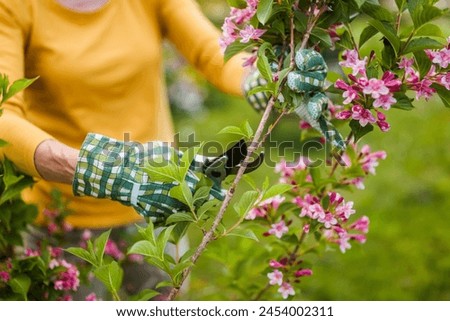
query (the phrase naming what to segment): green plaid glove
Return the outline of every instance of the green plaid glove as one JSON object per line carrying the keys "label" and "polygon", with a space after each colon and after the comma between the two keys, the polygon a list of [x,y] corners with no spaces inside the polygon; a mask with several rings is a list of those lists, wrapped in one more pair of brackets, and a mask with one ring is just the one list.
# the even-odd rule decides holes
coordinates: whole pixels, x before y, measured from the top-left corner
{"label": "green plaid glove", "polygon": [[[98,198],[105,198],[115,200],[125,205],[131,206],[142,216],[149,217],[155,222],[162,222],[172,213],[188,209],[186,205],[169,195],[169,190],[177,184],[165,183],[150,180],[149,176],[143,169],[146,163],[154,161],[158,162],[170,159],[174,150],[166,144],[159,142],[153,142],[151,147],[130,142],[126,143],[98,134],[89,133],[82,145],[78,159],[73,184],[73,193],[77,196],[90,196]],[[202,171],[202,157],[197,156],[186,176],[186,182],[193,192],[199,180],[193,170]],[[223,199],[223,191],[212,188],[210,193],[211,197]],[[180,159],[182,153],[178,151]]]}

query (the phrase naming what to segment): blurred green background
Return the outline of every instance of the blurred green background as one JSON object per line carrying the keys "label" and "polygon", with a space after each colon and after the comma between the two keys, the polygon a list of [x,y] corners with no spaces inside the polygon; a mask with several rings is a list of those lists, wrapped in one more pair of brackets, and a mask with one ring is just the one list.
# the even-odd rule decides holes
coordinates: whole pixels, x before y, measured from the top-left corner
{"label": "blurred green background", "polygon": [[[378,130],[363,139],[375,150],[385,150],[388,156],[377,169],[377,175],[368,177],[365,191],[357,191],[348,198],[354,200],[358,216],[367,215],[371,221],[367,242],[363,245],[355,245],[345,254],[335,251],[324,252],[321,256],[312,258],[314,276],[302,280],[302,292],[294,299],[309,300],[450,300],[450,109],[446,109],[439,100],[421,101],[413,111],[390,110],[386,115],[392,127],[388,133],[382,133]],[[226,141],[226,137],[215,136],[218,130],[229,125],[240,125],[246,118],[255,129],[261,116],[251,109],[243,99],[228,96],[219,92],[210,86],[188,67],[178,68],[184,64],[169,50],[168,54],[169,88],[176,126],[182,138],[194,132],[196,139]],[[211,244],[194,269],[190,282],[190,291],[180,298],[188,300],[224,300],[237,298],[233,293],[233,285],[239,293],[239,278],[256,277],[255,282],[267,282],[264,276],[258,277],[258,271],[252,271],[251,256],[258,256],[258,243],[248,240],[228,238]],[[285,118],[274,132],[272,139],[279,142],[287,140],[297,141],[300,134],[297,118]],[[219,26],[228,9],[225,1],[209,1],[200,1],[205,13]],[[275,181],[276,177],[272,167],[266,165],[251,176],[258,181],[269,175]],[[223,263],[228,255],[240,257],[240,263],[234,267]],[[447,18],[441,25],[444,32],[448,34],[450,23]],[[200,236],[194,234],[190,236],[195,240]],[[182,93],[181,98],[175,93]]]}

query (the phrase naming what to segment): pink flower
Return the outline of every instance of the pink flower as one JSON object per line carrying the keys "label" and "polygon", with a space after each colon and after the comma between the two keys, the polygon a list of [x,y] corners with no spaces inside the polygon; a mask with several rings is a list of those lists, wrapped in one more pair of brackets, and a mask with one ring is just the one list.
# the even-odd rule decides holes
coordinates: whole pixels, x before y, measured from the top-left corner
{"label": "pink flower", "polygon": [[285,197],[278,195],[277,195],[273,197],[265,200],[259,203],[258,206],[250,210],[246,217],[247,220],[253,220],[258,217],[265,217],[270,210],[277,210],[279,206],[285,199]]}
{"label": "pink flower", "polygon": [[403,56],[398,64],[400,69],[408,69],[412,67],[414,63],[414,58],[408,58],[404,56]]}
{"label": "pink flower", "polygon": [[86,228],[83,232],[81,237],[83,241],[86,241],[92,238],[93,235],[92,234],[91,230],[87,229]]}
{"label": "pink flower", "polygon": [[300,269],[296,271],[295,274],[296,277],[309,276],[311,276],[313,273],[311,269]]}
{"label": "pink flower", "polygon": [[11,278],[10,274],[6,271],[0,271],[0,280],[4,282],[5,283],[7,283],[10,279]]}
{"label": "pink flower", "polygon": [[369,123],[374,123],[377,121],[376,120],[369,110],[362,107],[363,106],[358,105],[354,105],[352,108],[352,118],[356,120],[359,120],[360,125],[364,127]]}
{"label": "pink flower", "polygon": [[266,211],[261,208],[255,207],[257,208],[252,208],[247,214],[245,218],[245,219],[249,220],[253,220],[257,218],[258,217],[265,217],[267,213]]}
{"label": "pink flower", "polygon": [[425,51],[426,53],[432,62],[433,63],[438,65],[442,68],[447,68],[450,64],[450,49],[446,48],[444,48],[438,51],[426,50]]}
{"label": "pink flower", "polygon": [[363,89],[363,93],[366,94],[370,95],[375,99],[379,98],[380,96],[389,94],[389,89],[385,84],[383,80],[381,80],[374,78],[370,78],[367,85]]}
{"label": "pink flower", "polygon": [[62,266],[66,267],[66,271],[60,272],[57,278],[54,282],[54,289],[57,290],[71,290],[75,291],[77,290],[80,283],[78,276],[79,276],[79,272],[75,265],[70,264],[63,260],[60,262]]}
{"label": "pink flower", "polygon": [[40,251],[38,250],[34,250],[30,248],[27,248],[25,251],[25,256],[28,257],[36,257],[41,255]]}
{"label": "pink flower", "polygon": [[366,189],[365,188],[364,182],[364,178],[362,177],[358,177],[353,179],[348,183],[354,185],[357,189],[362,190]]}
{"label": "pink flower", "polygon": [[85,297],[85,301],[98,301],[97,297],[95,293],[91,293]]}
{"label": "pink flower", "polygon": [[353,202],[351,201],[347,202],[344,202],[337,207],[336,210],[336,215],[337,215],[343,219],[344,221],[349,219],[350,216],[356,212],[353,208]]}
{"label": "pink flower", "polygon": [[369,225],[370,222],[368,217],[366,216],[364,216],[360,218],[349,227],[352,229],[354,229],[360,231],[364,233],[368,233]]}
{"label": "pink flower", "polygon": [[365,59],[360,61],[358,52],[356,50],[352,49],[353,50],[348,50],[344,51],[343,55],[344,61],[339,62],[340,66],[347,67],[352,69],[352,75],[356,76],[358,74],[365,75],[366,73],[366,69],[367,57],[363,58]]}
{"label": "pink flower", "polygon": [[244,29],[240,31],[240,37],[242,38],[240,42],[243,43],[247,43],[251,40],[258,40],[266,31],[267,30],[260,29],[256,29],[252,26],[251,25],[247,25]]}
{"label": "pink flower", "polygon": [[49,223],[47,227],[47,231],[49,235],[52,235],[58,232],[59,229],[57,224],[53,222]]}
{"label": "pink flower", "polygon": [[318,218],[318,221],[324,224],[325,228],[329,229],[330,228],[334,225],[336,225],[338,222],[334,216],[330,212],[326,212],[324,216]]}
{"label": "pink flower", "polygon": [[250,67],[254,65],[257,59],[257,55],[252,55],[244,59],[244,63],[241,65],[244,67]]}
{"label": "pink flower", "polygon": [[371,153],[370,152],[370,148],[368,145],[364,145],[361,151],[364,155],[364,156],[360,161],[361,165],[362,164],[361,168],[367,173],[369,173],[375,175],[375,168],[379,165],[378,160],[383,159],[385,159],[387,155],[385,151],[379,151]]}
{"label": "pink flower", "polygon": [[349,110],[343,110],[345,111],[338,112],[336,115],[336,119],[343,120],[349,119],[352,115],[352,112]]}
{"label": "pink flower", "polygon": [[278,238],[280,238],[286,233],[289,231],[289,228],[288,228],[283,220],[280,221],[280,222],[272,224],[271,227],[271,229],[267,232],[271,235],[275,235]]}
{"label": "pink flower", "polygon": [[300,215],[300,217],[305,217],[305,216],[309,217],[313,219],[324,219],[325,217],[325,212],[321,205],[317,203],[315,204],[309,205],[302,208]]}
{"label": "pink flower", "polygon": [[57,299],[59,301],[73,301],[73,297],[71,295],[67,294],[64,295]]}
{"label": "pink flower", "polygon": [[439,76],[438,77],[438,82],[448,90],[450,90],[450,72],[445,73],[447,74],[443,74]]}
{"label": "pink flower", "polygon": [[385,132],[389,130],[390,129],[390,125],[387,121],[386,123],[386,116],[382,113],[377,111],[377,117],[378,119],[377,124],[381,130],[381,131]]}
{"label": "pink flower", "polygon": [[304,233],[308,234],[310,231],[310,226],[309,224],[305,224],[302,229]]}
{"label": "pink flower", "polygon": [[57,258],[61,256],[62,256],[63,252],[63,249],[59,247],[51,247],[49,248],[50,254],[50,256],[53,258]]}
{"label": "pink flower", "polygon": [[117,245],[113,240],[109,239],[106,244],[105,249],[105,254],[109,255],[117,260],[120,260],[124,258],[124,254],[120,251]]}
{"label": "pink flower", "polygon": [[389,93],[389,94],[380,96],[374,101],[373,106],[376,107],[381,107],[386,110],[390,109],[391,106],[397,102],[397,101],[393,96],[393,94]]}
{"label": "pink flower", "polygon": [[344,91],[343,95],[342,96],[346,99],[342,102],[345,104],[350,104],[353,100],[357,99],[359,95],[358,88],[357,86],[351,86],[346,83],[342,80],[338,79],[335,84],[335,87]]}
{"label": "pink flower", "polygon": [[269,284],[272,285],[282,285],[283,281],[283,273],[278,270],[274,270],[273,272],[267,274],[267,276],[269,279]]}
{"label": "pink flower", "polygon": [[425,78],[420,81],[412,85],[412,89],[416,91],[416,100],[420,99],[422,97],[426,98],[424,99],[428,101],[431,97],[436,91],[434,88],[430,88],[433,83],[432,81],[426,78]]}
{"label": "pink flower", "polygon": [[342,253],[345,253],[347,249],[350,249],[351,247],[350,243],[349,242],[350,238],[347,233],[346,231],[345,231],[338,233],[339,237],[337,241],[337,242]]}
{"label": "pink flower", "polygon": [[278,292],[282,295],[283,299],[287,299],[290,294],[292,296],[295,295],[295,292],[293,288],[289,283],[285,282],[283,282],[278,290]]}
{"label": "pink flower", "polygon": [[330,201],[331,204],[336,205],[341,204],[344,200],[344,199],[339,193],[335,192],[329,192],[328,194]]}
{"label": "pink flower", "polygon": [[231,18],[239,25],[244,24],[250,21],[251,18],[255,15],[256,11],[256,6],[250,5],[243,9],[237,8],[231,8],[230,17]]}
{"label": "pink flower", "polygon": [[138,264],[140,264],[144,262],[144,256],[143,256],[139,254],[129,254],[127,257],[130,262],[140,263]]}
{"label": "pink flower", "polygon": [[383,75],[382,77],[382,81],[384,81],[385,86],[388,87],[390,92],[395,92],[399,91],[402,84],[401,80],[399,80],[395,74],[390,71],[386,71]]}
{"label": "pink flower", "polygon": [[271,259],[269,263],[269,266],[272,268],[284,268],[285,266],[286,265],[282,263],[273,259]]}

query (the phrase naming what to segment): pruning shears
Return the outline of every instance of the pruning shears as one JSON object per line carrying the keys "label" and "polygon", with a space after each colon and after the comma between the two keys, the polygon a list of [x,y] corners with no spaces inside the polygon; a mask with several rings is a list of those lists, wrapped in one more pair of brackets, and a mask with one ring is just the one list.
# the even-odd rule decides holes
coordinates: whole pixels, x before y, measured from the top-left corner
{"label": "pruning shears", "polygon": [[[220,189],[222,181],[229,175],[236,175],[240,169],[248,151],[248,144],[242,139],[224,153],[222,155],[212,158],[207,158],[204,162],[203,173],[212,180],[215,186]],[[263,163],[264,157],[264,152],[260,152],[253,161],[248,164],[244,172],[246,174],[254,171]]]}

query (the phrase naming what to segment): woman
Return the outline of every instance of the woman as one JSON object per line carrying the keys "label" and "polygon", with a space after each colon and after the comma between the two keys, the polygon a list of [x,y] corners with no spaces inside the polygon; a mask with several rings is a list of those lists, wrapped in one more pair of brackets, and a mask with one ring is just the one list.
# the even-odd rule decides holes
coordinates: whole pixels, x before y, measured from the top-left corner
{"label": "woman", "polygon": [[[224,65],[218,42],[219,33],[201,12],[194,0],[22,0],[0,0],[0,73],[7,74],[11,80],[40,76],[38,80],[22,94],[16,96],[4,104],[4,113],[0,120],[0,137],[10,144],[1,150],[2,156],[7,157],[22,171],[40,179],[24,196],[27,201],[38,204],[41,211],[36,223],[41,226],[44,222],[42,211],[49,204],[51,190],[57,187],[70,202],[72,213],[66,220],[78,233],[86,228],[99,230],[114,227],[125,227],[142,219],[135,211],[156,217],[161,213],[167,214],[157,202],[150,204],[144,199],[139,199],[139,186],[151,183],[127,174],[125,179],[113,170],[94,166],[104,150],[111,146],[122,148],[125,135],[129,135],[131,140],[143,143],[154,141],[172,142],[174,133],[171,116],[169,111],[162,67],[162,41],[166,38],[172,42],[185,58],[199,70],[210,82],[227,93],[241,96],[241,85],[244,74],[241,57],[237,56]],[[117,194],[121,191],[108,186],[96,187],[98,182],[117,179],[121,189],[127,181],[134,180],[126,196]],[[100,175],[96,177],[86,175],[86,167]],[[73,195],[86,195],[91,197],[77,197]]]}

